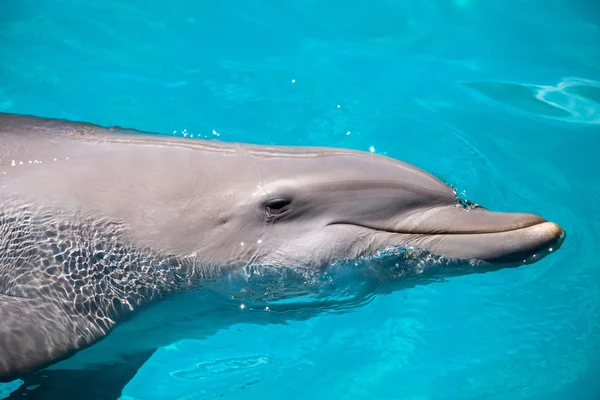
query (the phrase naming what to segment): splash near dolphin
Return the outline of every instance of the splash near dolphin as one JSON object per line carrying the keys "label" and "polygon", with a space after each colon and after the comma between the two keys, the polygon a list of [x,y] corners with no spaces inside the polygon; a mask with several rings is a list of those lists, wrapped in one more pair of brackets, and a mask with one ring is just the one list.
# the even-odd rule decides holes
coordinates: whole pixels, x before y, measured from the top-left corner
{"label": "splash near dolphin", "polygon": [[30,375],[107,341],[117,326],[148,306],[215,282],[228,273],[257,269],[277,276],[280,284],[266,289],[262,280],[255,290],[276,300],[296,296],[292,280],[303,282],[338,262],[385,254],[388,259],[400,258],[404,248],[413,248],[470,265],[464,273],[534,262],[559,249],[566,235],[560,226],[534,214],[495,212],[459,201],[452,188],[427,172],[394,159],[363,152],[330,148],[259,146],[163,136],[131,130],[22,115],[0,114],[0,367],[0,380],[7,381]]}

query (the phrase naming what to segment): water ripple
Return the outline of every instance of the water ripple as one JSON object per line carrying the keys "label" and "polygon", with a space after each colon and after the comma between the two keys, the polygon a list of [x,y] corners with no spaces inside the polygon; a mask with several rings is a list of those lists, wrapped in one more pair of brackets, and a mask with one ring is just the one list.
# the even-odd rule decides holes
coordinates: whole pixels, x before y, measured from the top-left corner
{"label": "water ripple", "polygon": [[219,374],[233,373],[245,369],[261,367],[271,363],[270,357],[266,355],[259,356],[236,357],[216,360],[208,362],[206,361],[198,364],[194,367],[189,369],[175,371],[171,373],[172,376],[179,379],[192,380],[199,380]]}
{"label": "water ripple", "polygon": [[593,124],[600,124],[600,82],[592,80],[573,77],[563,79],[557,86],[516,83],[510,82],[465,82],[464,84],[489,98],[525,112],[547,118],[576,123]]}

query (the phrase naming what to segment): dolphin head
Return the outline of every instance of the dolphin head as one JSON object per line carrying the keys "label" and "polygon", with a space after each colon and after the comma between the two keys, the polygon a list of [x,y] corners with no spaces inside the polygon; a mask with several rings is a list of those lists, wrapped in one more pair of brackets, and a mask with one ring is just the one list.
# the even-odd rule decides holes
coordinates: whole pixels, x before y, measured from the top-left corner
{"label": "dolphin head", "polygon": [[231,193],[219,207],[218,238],[212,236],[211,243],[235,242],[235,258],[246,263],[260,263],[284,265],[325,266],[337,260],[371,255],[389,246],[410,246],[447,258],[481,264],[510,265],[534,262],[560,247],[565,235],[561,227],[534,214],[496,212],[459,200],[451,187],[424,171],[398,160],[368,153],[332,149],[290,150],[286,152],[280,148],[278,152],[258,151],[246,173],[247,189]]}

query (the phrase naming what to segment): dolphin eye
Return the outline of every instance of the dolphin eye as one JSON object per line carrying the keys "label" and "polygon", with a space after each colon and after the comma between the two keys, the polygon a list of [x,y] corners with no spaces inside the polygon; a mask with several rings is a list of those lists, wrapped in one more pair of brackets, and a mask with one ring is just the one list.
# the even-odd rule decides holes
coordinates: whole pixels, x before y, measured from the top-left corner
{"label": "dolphin eye", "polygon": [[288,210],[291,203],[291,199],[281,198],[279,199],[274,199],[269,201],[266,205],[266,211],[268,216],[280,215],[284,213]]}

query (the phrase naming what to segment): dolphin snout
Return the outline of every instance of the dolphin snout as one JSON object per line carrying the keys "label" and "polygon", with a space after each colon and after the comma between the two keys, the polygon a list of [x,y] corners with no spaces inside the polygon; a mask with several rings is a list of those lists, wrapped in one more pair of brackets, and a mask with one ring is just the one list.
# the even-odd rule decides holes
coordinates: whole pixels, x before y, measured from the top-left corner
{"label": "dolphin snout", "polygon": [[499,230],[495,232],[467,233],[430,235],[421,237],[419,241],[425,247],[436,253],[464,259],[473,259],[496,264],[529,264],[540,260],[549,254],[559,249],[565,238],[565,230],[556,223],[544,221],[533,224],[527,224],[523,227],[509,230]]}
{"label": "dolphin snout", "polygon": [[537,226],[544,231],[542,232],[551,240],[555,240],[564,238],[565,232],[563,228],[557,224],[553,222],[546,222]]}
{"label": "dolphin snout", "polygon": [[544,222],[515,232],[519,241],[521,239],[521,246],[520,251],[517,251],[499,259],[498,262],[519,262],[530,263],[538,261],[544,257],[560,248],[565,238],[565,232],[563,228],[554,222]]}

